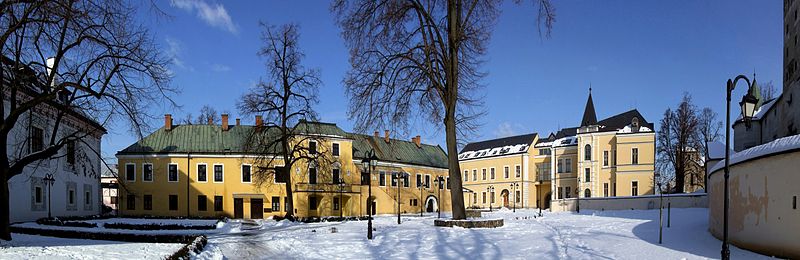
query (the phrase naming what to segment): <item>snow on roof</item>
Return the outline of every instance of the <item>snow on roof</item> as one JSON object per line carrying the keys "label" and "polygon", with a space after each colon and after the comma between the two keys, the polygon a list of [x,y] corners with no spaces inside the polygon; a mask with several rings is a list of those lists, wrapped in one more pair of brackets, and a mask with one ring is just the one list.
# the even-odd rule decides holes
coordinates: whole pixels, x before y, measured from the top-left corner
{"label": "snow on roof", "polygon": [[[709,159],[713,160],[716,159],[724,159],[725,153],[725,144],[718,141],[713,141],[715,142],[708,143],[708,149]],[[731,154],[735,153],[731,149]]]}
{"label": "snow on roof", "polygon": [[577,145],[577,143],[578,141],[576,136],[566,136],[568,137],[561,138],[554,141],[553,142],[553,147],[560,147],[573,145]]}
{"label": "snow on roof", "polygon": [[[760,120],[771,108],[776,102],[779,98],[773,98],[773,99],[766,103],[762,104],[762,106],[758,108],[755,112],[753,117],[752,120]],[[742,117],[741,112],[737,117],[736,121],[738,121],[742,119]]]}
{"label": "snow on roof", "polygon": [[515,145],[508,145],[500,147],[496,147],[474,151],[469,151],[459,154],[459,160],[472,159],[495,156],[525,152],[528,150],[529,146],[528,144],[519,144]]}
{"label": "snow on roof", "polygon": [[623,128],[618,130],[617,132],[620,133],[627,133],[644,132],[648,132],[653,131],[649,128],[644,126],[640,126],[638,130],[632,128],[628,125],[627,125]]}
{"label": "snow on roof", "polygon": [[[800,135],[787,136],[789,137],[780,138],[770,142],[744,150],[730,156],[730,164],[732,165],[759,157],[782,152],[796,149],[800,149]],[[712,173],[721,169],[725,166],[723,159],[713,167],[710,172]]]}

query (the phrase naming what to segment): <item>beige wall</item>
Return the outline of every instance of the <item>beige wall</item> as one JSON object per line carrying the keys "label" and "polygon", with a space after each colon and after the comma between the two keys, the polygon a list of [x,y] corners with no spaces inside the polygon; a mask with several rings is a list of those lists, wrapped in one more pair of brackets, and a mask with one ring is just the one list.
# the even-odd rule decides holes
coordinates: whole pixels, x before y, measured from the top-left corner
{"label": "beige wall", "polygon": [[[708,207],[708,197],[704,194],[673,194],[662,198],[657,195],[649,195],[633,197],[619,197],[597,198],[581,198],[579,203],[582,210],[586,209],[593,210],[628,210],[635,209],[640,210],[657,209],[663,200],[663,207],[667,208],[668,204],[673,208],[704,208]],[[553,200],[552,205],[552,212],[571,211],[575,211],[578,201],[574,199]]]}
{"label": "beige wall", "polygon": [[[729,191],[730,189],[729,230],[730,241],[738,247],[769,255],[792,258],[800,258],[800,213],[796,200],[800,197],[800,189],[798,185],[800,178],[797,167],[800,160],[800,151],[796,151],[774,155],[740,163],[730,166]],[[709,231],[716,237],[722,240],[723,222],[723,204],[724,178],[723,168],[709,174]]]}

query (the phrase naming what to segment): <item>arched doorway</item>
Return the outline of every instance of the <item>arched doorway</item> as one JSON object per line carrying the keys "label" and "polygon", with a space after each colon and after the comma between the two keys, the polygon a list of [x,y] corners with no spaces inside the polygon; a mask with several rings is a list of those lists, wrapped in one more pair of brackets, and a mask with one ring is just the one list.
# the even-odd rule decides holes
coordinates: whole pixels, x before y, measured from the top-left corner
{"label": "arched doorway", "polygon": [[501,196],[503,200],[503,207],[509,208],[509,191],[506,189],[505,189],[501,191]]}
{"label": "arched doorway", "polygon": [[431,195],[426,198],[425,206],[426,212],[437,212],[438,210],[438,202],[437,198]]}
{"label": "arched doorway", "polygon": [[552,193],[550,192],[549,192],[545,195],[544,208],[546,209],[550,208],[550,203],[552,198],[551,197]]}
{"label": "arched doorway", "polygon": [[588,188],[586,189],[585,189],[584,193],[584,197],[589,198],[591,197],[591,192]]}

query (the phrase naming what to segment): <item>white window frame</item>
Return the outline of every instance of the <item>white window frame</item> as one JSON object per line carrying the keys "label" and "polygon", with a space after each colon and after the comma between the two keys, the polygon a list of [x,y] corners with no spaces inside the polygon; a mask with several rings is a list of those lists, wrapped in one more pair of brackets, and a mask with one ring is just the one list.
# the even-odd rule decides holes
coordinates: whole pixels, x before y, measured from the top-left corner
{"label": "white window frame", "polygon": [[[515,164],[515,178],[521,178],[522,176],[522,168],[520,164]],[[517,171],[517,168],[519,168],[519,171]]]}
{"label": "white window frame", "polygon": [[[128,182],[137,182],[135,181],[136,169],[136,164],[134,163],[126,163],[125,166],[125,181]],[[127,169],[128,165],[132,165],[133,167],[133,179],[128,179],[128,175]]]}
{"label": "white window frame", "polygon": [[[338,142],[331,142],[331,152],[332,156],[337,157],[339,157],[341,154],[341,144]],[[333,149],[334,146],[338,146],[339,147],[338,154],[333,154],[335,150],[336,149]]]}
{"label": "white window frame", "polygon": [[473,168],[472,170],[473,176],[473,181],[478,181],[477,174],[477,170],[478,170],[477,168]]}
{"label": "white window frame", "polygon": [[610,152],[607,150],[603,150],[603,168],[605,168],[609,167],[611,159],[610,156]]}
{"label": "white window frame", "polygon": [[[215,183],[224,183],[224,168],[225,168],[224,164],[217,163],[212,165],[212,182]],[[222,175],[222,181],[216,181],[216,173],[215,169],[217,165],[221,166],[222,172],[221,177]]]}
{"label": "white window frame", "polygon": [[[252,183],[252,168],[253,170],[252,164],[241,164],[240,171],[240,179],[241,183]],[[245,166],[249,166],[250,168],[250,180],[249,182],[245,182],[243,176],[244,171],[243,170]]]}
{"label": "white window frame", "polygon": [[[155,178],[155,170],[153,166],[153,163],[142,163],[142,182],[153,182]],[[150,165],[151,173],[151,180],[149,180],[149,181],[145,179],[145,165]]]}
{"label": "white window frame", "polygon": [[[632,147],[631,150],[631,165],[639,165],[639,151],[638,147]],[[634,150],[636,151],[635,156],[636,154],[636,163],[634,163]]]}
{"label": "white window frame", "polygon": [[484,181],[488,179],[487,174],[487,168],[481,168],[481,176],[482,178],[480,179]]}
{"label": "white window frame", "polygon": [[424,187],[424,179],[422,174],[418,173],[416,175],[417,184],[416,186],[417,188]]}
{"label": "white window frame", "polygon": [[[179,165],[176,163],[168,163],[167,172],[167,182],[174,183],[175,183],[179,182],[180,178],[180,170]],[[176,171],[176,179],[173,181],[170,180],[170,166],[173,166],[171,165],[175,165]]]}
{"label": "white window frame", "polygon": [[[564,162],[565,173],[572,173],[572,171],[571,158],[566,158],[565,157]],[[570,171],[565,171],[568,170]]]}
{"label": "white window frame", "polygon": [[489,170],[489,174],[490,180],[495,180],[496,178],[496,168],[494,167],[490,167]]}
{"label": "white window frame", "polygon": [[469,170],[464,170],[464,174],[465,173],[463,182],[467,182],[469,180],[468,176],[469,178]]}
{"label": "white window frame", "polygon": [[426,178],[425,176],[424,182],[425,181],[424,185],[426,189],[430,189],[431,185],[432,179],[430,174],[425,174]]}
{"label": "white window frame", "polygon": [[[197,163],[196,166],[195,173],[196,177],[196,181],[200,183],[207,183],[208,181],[208,167],[207,163]],[[204,165],[206,169],[206,177],[205,181],[201,181],[199,178],[199,167],[200,165]]]}
{"label": "white window frame", "polygon": [[503,172],[504,170],[503,174],[505,175],[503,175],[505,179],[506,179],[510,178],[511,174],[510,173],[510,166],[508,165],[504,165],[503,168]]}
{"label": "white window frame", "polygon": [[[631,185],[630,196],[639,196],[639,181],[637,180],[631,180]],[[634,181],[637,185],[636,186],[636,195],[634,195],[633,190],[633,185]]]}

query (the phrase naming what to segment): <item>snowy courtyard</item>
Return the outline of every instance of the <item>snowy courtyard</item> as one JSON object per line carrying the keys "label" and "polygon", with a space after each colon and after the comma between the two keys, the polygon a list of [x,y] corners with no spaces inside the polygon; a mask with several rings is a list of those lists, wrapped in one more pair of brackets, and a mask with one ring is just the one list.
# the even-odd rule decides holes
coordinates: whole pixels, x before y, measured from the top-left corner
{"label": "snowy courtyard", "polygon": [[[376,217],[374,224],[375,229],[373,241],[366,240],[366,221],[316,223],[310,224],[268,220],[261,222],[261,226],[249,229],[241,228],[233,221],[229,232],[209,235],[209,243],[204,252],[198,255],[199,259],[521,259],[690,259],[719,258],[721,242],[707,232],[708,210],[704,208],[672,209],[671,228],[666,227],[666,209],[665,214],[663,244],[658,244],[658,210],[602,211],[583,211],[579,214],[563,212],[559,213],[543,212],[544,217],[534,218],[538,211],[530,210],[504,210],[483,214],[487,218],[505,218],[505,226],[494,229],[441,228],[432,226],[436,215],[417,216],[404,214],[401,225],[397,225],[396,216],[386,215]],[[769,257],[732,247],[732,259],[764,259]]]}
{"label": "snowy courtyard", "polygon": [[184,245],[180,243],[135,243],[99,240],[77,239],[72,239],[20,234],[13,234],[13,241],[0,241],[0,259],[6,260],[29,259],[45,259],[50,260],[61,259],[163,259],[171,255]]}

